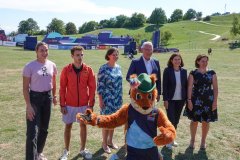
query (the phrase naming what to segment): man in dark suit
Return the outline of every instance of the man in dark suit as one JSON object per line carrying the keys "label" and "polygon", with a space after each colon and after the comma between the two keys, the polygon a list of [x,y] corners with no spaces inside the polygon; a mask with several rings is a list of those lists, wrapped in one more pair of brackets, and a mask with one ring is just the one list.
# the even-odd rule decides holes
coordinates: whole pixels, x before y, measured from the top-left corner
{"label": "man in dark suit", "polygon": [[151,42],[144,42],[141,48],[142,54],[142,55],[140,58],[132,60],[132,61],[128,70],[128,72],[126,78],[127,81],[130,82],[130,76],[133,74],[140,75],[138,74],[145,73],[149,75],[152,74],[156,74],[157,79],[156,83],[158,92],[157,102],[158,101],[160,100],[161,90],[161,74],[159,62],[158,60],[151,58],[153,51],[153,46]]}

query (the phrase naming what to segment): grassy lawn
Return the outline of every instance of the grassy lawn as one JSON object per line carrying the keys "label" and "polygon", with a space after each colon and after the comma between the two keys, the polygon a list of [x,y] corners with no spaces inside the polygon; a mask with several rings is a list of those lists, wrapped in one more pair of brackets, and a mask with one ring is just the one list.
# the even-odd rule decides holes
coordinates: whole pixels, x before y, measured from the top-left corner
{"label": "grassy lawn", "polygon": [[[199,150],[201,129],[199,124],[196,140],[196,149],[192,152],[187,149],[190,137],[189,132],[189,120],[185,117],[181,117],[176,140],[179,144],[179,147],[175,148],[171,151],[163,148],[163,152],[166,160],[176,159],[177,160],[205,160],[209,159],[224,160],[232,160],[240,159],[240,131],[239,118],[240,112],[239,108],[240,98],[240,90],[239,86],[240,78],[240,50],[231,50],[216,47],[210,57],[209,67],[215,70],[217,74],[219,83],[219,97],[218,101],[219,121],[211,124],[210,130],[207,141],[208,149],[204,152]],[[0,46],[0,117],[1,121],[0,126],[0,160],[16,159],[17,160],[24,159],[25,149],[26,128],[25,115],[25,105],[22,94],[22,77],[21,73],[24,65],[35,58],[35,52],[31,51],[25,51],[20,48],[14,47],[13,48]],[[50,160],[58,159],[62,152],[64,145],[63,136],[64,126],[61,120],[61,114],[59,110],[59,105],[52,108],[52,112],[48,137],[44,152]],[[101,128],[88,126],[88,135],[87,148],[91,150],[94,155],[94,159],[105,160],[111,156],[104,154],[101,148]],[[208,42],[206,41],[205,45],[198,49],[191,48],[187,50],[183,44],[181,50],[185,65],[189,72],[194,66],[194,61],[197,54],[202,53],[206,53]],[[60,51],[50,50],[49,59],[56,63],[59,71],[57,83],[59,87],[59,77],[62,67],[71,62],[70,51]],[[104,57],[105,51],[86,51],[86,55],[83,60],[92,66],[96,74],[100,66],[105,63]],[[79,155],[79,128],[78,124],[74,124],[72,132],[71,147],[71,152],[70,159],[82,159]],[[114,136],[114,140],[119,146],[123,146],[124,142],[123,127],[117,128]],[[125,77],[130,61],[122,54],[119,59],[119,63],[122,67],[123,76]],[[161,71],[165,67],[170,54],[153,54],[161,62]],[[129,86],[124,78],[123,82],[124,88],[124,104],[129,102],[128,92]],[[124,159],[125,149],[121,148],[117,153],[121,159]],[[95,112],[99,113],[98,100],[96,97]],[[158,107],[163,108],[162,101]],[[215,46],[218,46],[217,41]]]}

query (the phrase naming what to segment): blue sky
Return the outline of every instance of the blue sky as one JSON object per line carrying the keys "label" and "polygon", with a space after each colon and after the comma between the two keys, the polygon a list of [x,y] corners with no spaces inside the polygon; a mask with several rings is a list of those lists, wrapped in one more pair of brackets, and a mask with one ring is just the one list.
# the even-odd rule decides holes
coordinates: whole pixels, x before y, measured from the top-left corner
{"label": "blue sky", "polygon": [[53,18],[57,18],[63,20],[65,24],[69,22],[73,22],[78,27],[82,25],[85,22],[92,20],[99,22],[100,20],[107,19],[114,17],[118,15],[123,14],[127,16],[131,16],[135,12],[142,13],[146,16],[149,17],[152,11],[156,8],[161,8],[165,11],[168,18],[171,16],[172,12],[176,9],[182,9],[184,13],[190,8],[203,13],[203,16],[209,15],[216,12],[224,13],[225,11],[233,13],[240,13],[240,0],[148,0],[150,1],[142,0],[75,0],[9,0],[0,0],[0,28],[4,29],[8,33],[12,31],[16,31],[18,27],[20,21],[25,20],[29,18],[33,18],[37,22],[41,29],[46,29],[46,26],[50,23]]}

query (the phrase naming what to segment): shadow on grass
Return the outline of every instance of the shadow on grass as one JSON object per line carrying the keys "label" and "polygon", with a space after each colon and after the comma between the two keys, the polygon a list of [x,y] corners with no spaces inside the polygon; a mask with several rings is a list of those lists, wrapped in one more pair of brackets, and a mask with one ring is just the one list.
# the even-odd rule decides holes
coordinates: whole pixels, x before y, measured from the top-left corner
{"label": "shadow on grass", "polygon": [[[98,150],[92,155],[92,159],[95,160],[106,160],[109,158],[105,155],[104,155],[105,153],[102,148],[98,148],[100,149]],[[126,150],[125,146],[123,146],[115,153],[119,158],[121,160],[125,160],[126,158]],[[79,154],[77,155],[70,160],[78,160],[84,158]],[[113,154],[110,154],[112,155],[109,155],[110,158]]]}
{"label": "shadow on grass", "polygon": [[145,28],[145,32],[152,32],[160,29],[163,25],[159,25],[159,26],[152,24],[154,25],[150,25]]}
{"label": "shadow on grass", "polygon": [[[95,152],[92,156],[92,159],[97,160],[107,160],[107,157],[103,154],[105,153],[101,147],[100,149]],[[77,155],[70,160],[78,160],[84,158],[79,154]]]}
{"label": "shadow on grass", "polygon": [[[187,148],[185,151],[185,153],[179,153],[179,154],[175,156],[175,160],[208,160],[208,158],[205,150],[200,150],[196,153],[193,153],[194,150],[190,148]],[[166,160],[168,159],[163,159]]]}
{"label": "shadow on grass", "polygon": [[125,27],[126,29],[131,30],[137,30],[145,26],[141,26],[139,27]]}
{"label": "shadow on grass", "polygon": [[81,158],[81,155],[79,154],[77,155],[70,160],[76,160]]}
{"label": "shadow on grass", "polygon": [[172,157],[172,150],[171,150],[164,146],[161,151],[162,155],[163,155],[163,159],[166,160],[173,160]]}
{"label": "shadow on grass", "polygon": [[126,150],[126,146],[124,145],[116,152],[118,153],[116,153],[120,160],[125,160],[126,158],[126,154],[127,154]]}
{"label": "shadow on grass", "polygon": [[103,154],[105,153],[103,149],[101,148],[99,148],[93,155],[93,159],[96,160],[107,160],[107,157]]}

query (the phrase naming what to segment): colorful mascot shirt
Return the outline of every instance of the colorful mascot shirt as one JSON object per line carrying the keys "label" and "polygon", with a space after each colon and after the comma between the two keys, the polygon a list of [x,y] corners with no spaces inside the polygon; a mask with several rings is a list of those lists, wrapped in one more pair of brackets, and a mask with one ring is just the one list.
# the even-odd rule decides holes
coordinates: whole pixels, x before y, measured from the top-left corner
{"label": "colorful mascot shirt", "polygon": [[126,141],[128,146],[128,154],[127,159],[135,160],[154,160],[159,159],[158,150],[156,145],[153,141],[153,137],[157,136],[157,127],[158,111],[155,107],[151,113],[150,114],[144,115],[140,113],[133,108],[131,104],[129,106],[128,115],[129,119],[128,120],[128,128],[126,137]]}

